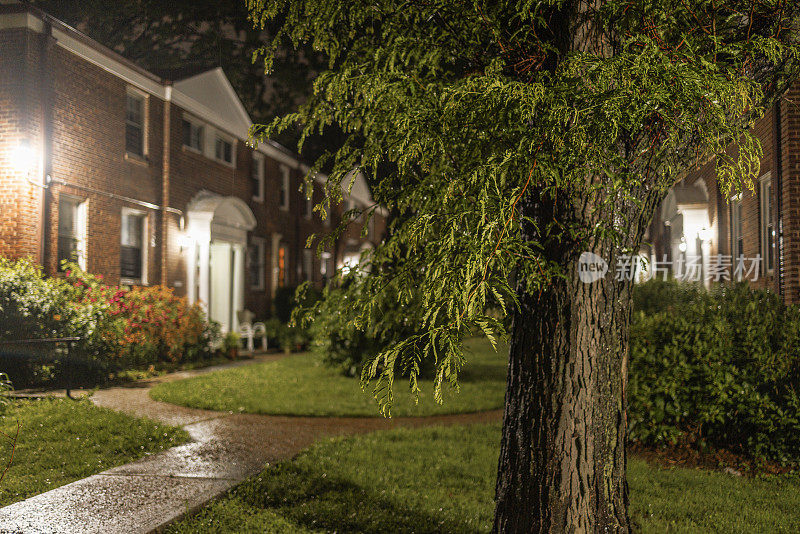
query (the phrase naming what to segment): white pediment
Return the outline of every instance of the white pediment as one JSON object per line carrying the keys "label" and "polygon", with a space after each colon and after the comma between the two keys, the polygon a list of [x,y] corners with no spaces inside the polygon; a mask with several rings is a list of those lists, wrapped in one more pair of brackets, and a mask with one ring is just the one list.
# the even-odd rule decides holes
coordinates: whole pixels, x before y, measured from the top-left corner
{"label": "white pediment", "polygon": [[201,117],[233,134],[241,139],[247,139],[250,126],[252,122],[240,99],[221,68],[216,68],[174,83],[173,88],[173,99],[180,105],[193,111],[198,109],[202,111]]}

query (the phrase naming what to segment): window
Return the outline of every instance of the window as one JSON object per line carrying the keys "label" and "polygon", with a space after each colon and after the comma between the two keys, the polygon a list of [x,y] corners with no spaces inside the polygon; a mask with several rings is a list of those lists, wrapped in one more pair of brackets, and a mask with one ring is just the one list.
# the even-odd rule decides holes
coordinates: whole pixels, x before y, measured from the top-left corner
{"label": "window", "polygon": [[126,115],[126,153],[140,157],[145,157],[145,96],[132,92],[127,92]]}
{"label": "window", "polygon": [[251,174],[251,180],[253,195],[252,197],[254,201],[264,202],[264,159],[261,155],[254,153],[253,156]]}
{"label": "window", "polygon": [[133,210],[123,209],[121,221],[120,275],[123,283],[133,283],[146,284],[147,239],[147,219],[146,214]]}
{"label": "window", "polygon": [[266,248],[264,239],[258,238],[253,238],[250,246],[248,252],[249,276],[251,289],[258,290],[263,290],[265,287],[265,252]]}
{"label": "window", "polygon": [[285,287],[287,283],[286,276],[286,264],[287,260],[286,255],[286,249],[285,245],[280,245],[278,249],[278,259],[277,263],[278,275],[278,287]]}
{"label": "window", "polygon": [[775,254],[775,234],[773,216],[773,204],[771,183],[771,179],[769,173],[760,179],[759,201],[760,199],[760,231],[761,253],[762,260],[765,272],[770,272],[774,270]]}
{"label": "window", "polygon": [[309,249],[303,249],[303,273],[305,280],[309,281],[313,281],[313,251]]}
{"label": "window", "polygon": [[203,152],[203,127],[191,121],[184,118],[182,122],[183,145],[199,152]]}
{"label": "window", "polygon": [[58,269],[62,271],[62,261],[76,262],[85,269],[86,261],[85,247],[86,215],[85,202],[62,194],[59,198],[58,211],[58,228],[57,247]]}
{"label": "window", "polygon": [[743,239],[742,216],[742,207],[741,196],[736,196],[731,201],[731,251],[734,259],[744,255]]}
{"label": "window", "polygon": [[279,206],[281,210],[289,210],[289,198],[290,176],[290,168],[282,164],[280,168],[281,172],[281,179],[279,189]]}
{"label": "window", "polygon": [[230,140],[217,136],[215,142],[215,158],[219,161],[233,165],[233,145]]}

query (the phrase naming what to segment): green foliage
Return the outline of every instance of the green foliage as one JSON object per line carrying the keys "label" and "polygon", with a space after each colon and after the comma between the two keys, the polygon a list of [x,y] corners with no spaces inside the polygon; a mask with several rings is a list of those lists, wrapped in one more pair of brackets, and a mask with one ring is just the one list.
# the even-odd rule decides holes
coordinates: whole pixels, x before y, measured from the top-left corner
{"label": "green foliage", "polygon": [[275,290],[274,303],[275,318],[284,323],[290,323],[294,310],[298,307],[310,307],[321,298],[321,292],[306,282],[298,286],[293,286],[279,287]]}
{"label": "green foliage", "polygon": [[222,342],[222,346],[223,350],[227,352],[233,350],[240,348],[240,335],[236,332],[231,331],[226,334],[223,338]]}
{"label": "green foliage", "polygon": [[[364,280],[359,274],[351,274],[344,277],[338,285],[330,284],[324,289],[322,298],[309,313],[313,321],[311,325],[312,349],[328,365],[335,367],[348,376],[360,376],[365,363],[373,361],[380,352],[398,344],[415,333],[422,311],[419,306],[421,298],[408,303],[401,301],[392,286],[378,296],[380,302],[373,308],[376,318],[361,324],[357,306],[360,301]],[[406,361],[413,361],[411,353]]]}
{"label": "green foliage", "polygon": [[[361,288],[356,323],[368,331],[380,317],[383,291],[391,291],[404,306],[422,297],[416,333],[378,353],[364,369],[363,382],[379,378],[373,393],[389,411],[395,374],[426,359],[436,364],[436,399],[444,383],[456,384],[463,361],[461,347],[464,337],[477,328],[492,339],[504,333],[503,322],[486,312],[491,303],[499,303],[505,315],[513,311],[519,293],[534,294],[547,289],[587,247],[609,256],[636,247],[658,203],[682,171],[713,156],[724,192],[753,185],[762,148],[747,129],[798,74],[797,4],[733,0],[610,0],[593,4],[555,0],[456,1],[402,4],[369,0],[316,0],[307,2],[247,0],[252,20],[259,27],[279,25],[272,42],[261,50],[269,70],[284,44],[311,45],[329,58],[328,69],[315,80],[313,96],[296,112],[251,130],[256,141],[299,124],[308,137],[334,124],[349,135],[338,151],[320,159],[306,177],[311,186],[316,169],[331,165],[325,201],[336,205],[351,186],[354,168],[366,175],[377,204],[351,213],[319,246],[330,245],[353,219],[366,223],[379,204],[396,214],[385,241],[366,258],[376,268]],[[739,150],[726,151],[735,140]]]}
{"label": "green foliage", "polygon": [[0,340],[17,340],[68,337],[81,338],[68,354],[66,345],[16,344],[7,346],[0,351],[0,368],[11,376],[17,387],[59,385],[68,381],[86,385],[100,383],[112,372],[126,368],[148,366],[160,361],[175,363],[208,357],[214,330],[207,322],[201,308],[173,295],[171,290],[160,286],[126,289],[104,283],[101,277],[90,275],[73,264],[66,265],[65,278],[49,278],[44,276],[41,269],[28,260],[10,260],[0,257]]}
{"label": "green foliage", "polygon": [[648,311],[635,310],[631,330],[631,351],[629,371],[629,432],[632,439],[649,444],[688,442],[697,446],[713,445],[756,457],[787,463],[800,463],[800,307],[783,305],[779,296],[765,291],[751,290],[745,284],[715,287],[711,292],[683,288],[677,284],[652,281],[636,288],[636,301],[647,306]]}

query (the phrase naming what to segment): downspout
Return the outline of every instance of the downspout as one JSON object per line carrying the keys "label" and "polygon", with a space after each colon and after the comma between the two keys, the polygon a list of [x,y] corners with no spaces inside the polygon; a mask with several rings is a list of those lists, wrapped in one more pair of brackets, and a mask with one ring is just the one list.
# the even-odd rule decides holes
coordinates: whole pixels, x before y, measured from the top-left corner
{"label": "downspout", "polygon": [[775,183],[776,207],[775,214],[776,220],[775,222],[778,234],[778,256],[777,260],[778,266],[778,291],[782,298],[786,299],[784,282],[785,274],[784,243],[783,232],[783,216],[784,208],[783,204],[782,169],[783,158],[782,155],[782,134],[781,117],[782,113],[781,96],[776,101],[773,109],[774,137],[774,155]]}
{"label": "downspout", "polygon": [[49,259],[50,247],[49,239],[50,235],[49,227],[51,195],[49,185],[52,166],[52,132],[51,79],[49,65],[49,53],[53,38],[52,27],[49,21],[45,19],[43,25],[39,62],[40,72],[39,80],[40,86],[40,118],[42,142],[42,160],[40,220],[40,264],[47,270],[45,263]]}
{"label": "downspout", "polygon": [[170,201],[170,170],[171,156],[170,152],[171,144],[171,97],[172,87],[170,82],[167,86],[165,91],[166,95],[164,103],[163,120],[162,178],[161,224],[160,283],[163,287],[167,285],[168,250],[168,237],[169,227],[168,208]]}

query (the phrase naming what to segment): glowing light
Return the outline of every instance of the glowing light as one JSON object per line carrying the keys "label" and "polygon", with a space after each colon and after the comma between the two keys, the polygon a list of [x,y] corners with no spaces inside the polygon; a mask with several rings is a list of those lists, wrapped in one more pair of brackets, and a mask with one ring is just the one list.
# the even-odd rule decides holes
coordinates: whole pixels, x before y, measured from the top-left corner
{"label": "glowing light", "polygon": [[704,242],[708,242],[712,238],[712,234],[711,230],[705,227],[698,232],[698,236],[700,240]]}
{"label": "glowing light", "polygon": [[15,171],[28,175],[35,166],[36,162],[35,154],[28,141],[22,140],[13,150],[11,156],[11,161]]}

